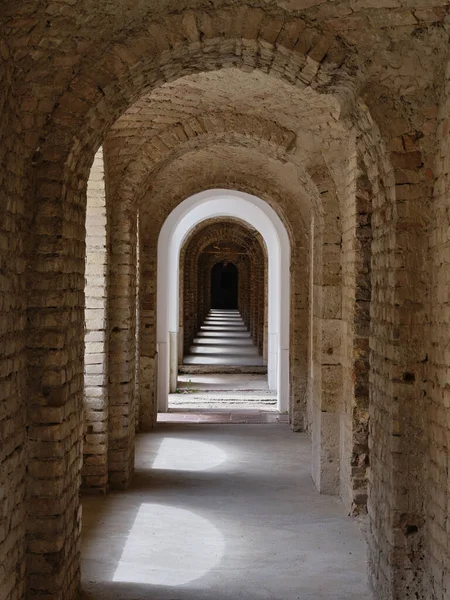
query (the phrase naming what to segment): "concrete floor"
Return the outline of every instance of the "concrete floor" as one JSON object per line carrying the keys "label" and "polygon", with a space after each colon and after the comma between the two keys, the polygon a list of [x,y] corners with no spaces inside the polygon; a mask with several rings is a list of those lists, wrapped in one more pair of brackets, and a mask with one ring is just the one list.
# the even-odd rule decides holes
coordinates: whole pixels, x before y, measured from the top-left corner
{"label": "concrete floor", "polygon": [[211,424],[248,424],[289,423],[289,416],[285,413],[279,413],[275,407],[244,408],[240,407],[236,408],[232,408],[228,406],[219,408],[191,408],[187,409],[183,408],[172,408],[169,413],[158,413],[158,424],[163,423],[186,423],[194,424],[198,423]]}
{"label": "concrete floor", "polygon": [[306,435],[292,433],[287,425],[168,425],[160,425],[154,433],[139,435],[137,441],[137,469],[130,490],[101,497],[83,498],[82,571],[84,600],[362,600],[370,597],[366,582],[365,548],[357,524],[345,515],[337,498],[317,495],[309,475],[310,441]]}

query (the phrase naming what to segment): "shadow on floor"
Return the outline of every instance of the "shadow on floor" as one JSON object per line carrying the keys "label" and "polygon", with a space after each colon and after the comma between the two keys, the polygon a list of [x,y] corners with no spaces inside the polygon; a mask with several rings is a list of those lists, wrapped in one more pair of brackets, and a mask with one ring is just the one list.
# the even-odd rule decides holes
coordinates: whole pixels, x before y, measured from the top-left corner
{"label": "shadow on floor", "polygon": [[[195,588],[191,586],[187,589],[127,583],[102,582],[101,584],[91,584],[88,590],[82,592],[79,600],[285,600],[284,596],[274,595],[267,591],[257,589],[253,592],[233,590],[222,592],[212,589]],[[291,597],[297,600],[349,600],[349,596],[342,595],[337,591],[319,591],[311,588],[299,590]],[[360,596],[350,596],[351,600],[369,600],[371,596],[364,594]]]}
{"label": "shadow on floor", "polygon": [[277,424],[264,426],[232,425],[178,425],[159,427],[151,434],[139,434],[137,442],[137,469],[129,490],[110,494],[105,497],[86,497],[83,501],[82,571],[84,600],[362,600],[370,597],[365,576],[365,548],[356,524],[346,516],[337,498],[317,495],[310,477],[310,443],[306,435],[292,433],[287,426]]}

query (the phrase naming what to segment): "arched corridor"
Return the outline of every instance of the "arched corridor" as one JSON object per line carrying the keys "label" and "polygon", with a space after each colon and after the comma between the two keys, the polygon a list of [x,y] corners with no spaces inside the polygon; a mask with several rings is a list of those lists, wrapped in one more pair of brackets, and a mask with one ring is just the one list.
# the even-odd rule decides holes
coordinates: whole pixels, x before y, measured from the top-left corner
{"label": "arched corridor", "polygon": [[[374,600],[447,600],[450,596],[449,242],[450,10],[444,0],[157,0],[3,1],[0,10],[0,511],[0,600],[74,600],[82,595],[129,598],[137,596],[237,599],[237,557],[243,559],[247,600],[331,599],[373,596]],[[194,547],[184,578],[180,554],[172,555],[177,531]],[[348,556],[335,535],[339,528],[353,549]],[[152,555],[151,539],[160,539],[161,557]],[[99,562],[100,548],[110,548],[111,557]],[[180,580],[165,569],[172,558]],[[145,565],[135,553],[141,542]]]}
{"label": "arched corridor", "polygon": [[[268,386],[277,393],[279,411],[286,412],[289,407],[289,383],[290,269],[291,244],[285,225],[272,207],[260,197],[229,189],[210,189],[182,200],[164,221],[158,239],[157,290],[158,410],[166,411],[168,392],[176,390],[178,366],[182,345],[185,353],[202,324],[210,308],[210,268],[214,259],[208,254],[195,254],[201,250],[208,252],[207,240],[232,238],[245,245],[242,267],[247,266],[247,289],[243,288],[246,278],[241,276],[238,302],[242,305],[243,317],[248,328],[259,336],[259,346],[267,361]],[[212,256],[228,259],[231,251],[218,249]],[[260,297],[258,316],[255,315],[256,297]],[[184,271],[180,285],[180,259]]]}

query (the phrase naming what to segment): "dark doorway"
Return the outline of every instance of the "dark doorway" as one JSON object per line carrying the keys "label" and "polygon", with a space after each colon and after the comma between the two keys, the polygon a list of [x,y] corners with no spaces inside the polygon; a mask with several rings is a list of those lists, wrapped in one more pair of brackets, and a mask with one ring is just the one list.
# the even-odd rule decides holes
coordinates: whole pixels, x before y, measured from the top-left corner
{"label": "dark doorway", "polygon": [[221,263],[214,265],[211,272],[211,308],[218,309],[238,309],[238,272],[237,268],[233,263]]}

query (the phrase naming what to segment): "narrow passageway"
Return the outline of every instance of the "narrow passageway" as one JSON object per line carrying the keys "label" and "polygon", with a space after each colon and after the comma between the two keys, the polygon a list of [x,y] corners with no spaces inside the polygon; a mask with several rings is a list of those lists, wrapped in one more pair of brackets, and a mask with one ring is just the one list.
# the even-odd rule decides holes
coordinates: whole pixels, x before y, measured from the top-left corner
{"label": "narrow passageway", "polygon": [[288,425],[278,423],[267,425],[160,425],[153,433],[139,435],[137,441],[137,468],[129,491],[102,497],[87,497],[83,499],[82,567],[84,600],[311,600],[360,600],[370,597],[366,581],[365,546],[356,523],[348,517],[337,498],[318,495],[309,476],[310,446],[307,435],[292,433]]}
{"label": "narrow passageway", "polygon": [[244,366],[256,366],[263,365],[263,359],[253,341],[251,335],[238,310],[211,309],[193,341],[188,354],[184,358],[184,364],[195,365],[221,365]]}

